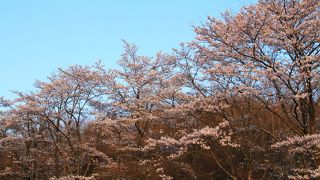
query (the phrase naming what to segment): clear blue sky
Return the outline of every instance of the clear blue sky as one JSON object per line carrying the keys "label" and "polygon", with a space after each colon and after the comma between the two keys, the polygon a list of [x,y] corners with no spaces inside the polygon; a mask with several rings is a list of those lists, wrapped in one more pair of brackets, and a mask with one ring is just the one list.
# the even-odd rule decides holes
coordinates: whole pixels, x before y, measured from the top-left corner
{"label": "clear blue sky", "polygon": [[14,97],[9,90],[30,91],[36,79],[43,80],[59,67],[66,67],[73,64],[90,65],[100,59],[105,66],[113,69],[122,52],[121,38],[137,44],[140,49],[140,53],[151,56],[160,50],[169,52],[180,43],[192,40],[195,36],[191,26],[205,21],[207,15],[219,17],[220,13],[228,9],[237,12],[241,6],[254,2],[254,0],[140,0],[1,0],[0,6],[0,95],[9,98]]}

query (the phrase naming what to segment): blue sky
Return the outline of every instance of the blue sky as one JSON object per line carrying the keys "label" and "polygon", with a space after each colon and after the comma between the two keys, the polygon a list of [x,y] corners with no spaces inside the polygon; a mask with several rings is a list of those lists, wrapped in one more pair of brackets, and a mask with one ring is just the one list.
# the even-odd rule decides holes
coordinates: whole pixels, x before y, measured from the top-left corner
{"label": "blue sky", "polygon": [[123,49],[121,39],[137,44],[141,54],[152,56],[158,51],[170,52],[172,48],[177,47],[179,43],[192,40],[195,36],[191,26],[205,21],[207,15],[218,17],[220,13],[226,10],[239,11],[240,7],[255,2],[253,0],[138,0],[20,0],[0,0],[0,95],[9,98],[14,97],[10,90],[31,91],[35,79],[44,80],[59,67],[66,67],[73,64],[90,65],[100,59],[106,67],[115,68]]}

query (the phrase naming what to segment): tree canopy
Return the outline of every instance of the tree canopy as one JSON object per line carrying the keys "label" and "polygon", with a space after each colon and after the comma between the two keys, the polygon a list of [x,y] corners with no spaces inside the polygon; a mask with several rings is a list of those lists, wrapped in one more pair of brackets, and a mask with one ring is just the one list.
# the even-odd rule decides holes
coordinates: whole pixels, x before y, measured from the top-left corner
{"label": "tree canopy", "polygon": [[245,7],[237,14],[225,12],[220,19],[209,17],[200,27],[194,27],[196,37],[192,42],[184,43],[169,53],[158,52],[154,57],[139,55],[137,46],[124,41],[124,52],[118,62],[120,69],[107,69],[99,62],[91,66],[74,65],[64,69],[59,69],[44,82],[39,81],[35,83],[36,90],[28,93],[16,92],[18,97],[13,100],[0,99],[0,178],[9,179],[179,179],[315,179],[320,177],[320,153],[319,130],[320,51],[320,0],[261,0],[255,4]]}

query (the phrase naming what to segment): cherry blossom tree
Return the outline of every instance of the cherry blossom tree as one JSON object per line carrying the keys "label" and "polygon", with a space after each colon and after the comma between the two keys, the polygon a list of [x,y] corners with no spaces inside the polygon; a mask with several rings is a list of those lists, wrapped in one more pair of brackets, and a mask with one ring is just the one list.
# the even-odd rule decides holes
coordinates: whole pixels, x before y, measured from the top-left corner
{"label": "cherry blossom tree", "polygon": [[102,154],[96,151],[83,141],[82,131],[86,122],[93,118],[94,111],[91,107],[90,102],[99,99],[102,94],[102,77],[99,72],[88,67],[77,66],[72,66],[65,70],[59,68],[59,72],[49,77],[49,82],[37,82],[36,87],[38,91],[30,94],[16,93],[19,97],[13,101],[1,101],[6,102],[6,106],[10,106],[7,116],[2,121],[8,129],[6,136],[1,139],[1,145],[9,154],[13,161],[17,166],[17,172],[24,178],[36,179],[42,177],[48,177],[73,174],[83,175],[87,176],[96,164],[96,160],[102,161],[107,158]]}
{"label": "cherry blossom tree", "polygon": [[284,1],[276,0],[261,0],[258,4],[243,8],[239,14],[233,16],[228,12],[223,15],[223,21],[209,16],[207,23],[200,27],[196,28],[197,35],[197,41],[192,45],[196,48],[198,55],[198,61],[202,64],[205,69],[203,73],[208,75],[217,85],[233,93],[250,95],[257,101],[270,111],[279,119],[287,124],[292,130],[298,134],[314,133],[316,129],[315,105],[318,100],[319,76],[319,64],[317,60],[319,56],[319,8],[319,1],[307,0],[303,1],[297,0]]}
{"label": "cherry blossom tree", "polygon": [[74,65],[50,75],[47,81],[37,81],[33,93],[16,92],[17,98],[13,100],[0,99],[0,178],[49,179],[180,179],[184,178],[195,179],[310,179],[319,177],[319,104],[320,66],[319,62],[320,2],[313,0],[261,0],[255,4],[245,7],[237,14],[226,12],[218,19],[210,16],[204,25],[195,28],[197,38],[190,43],[183,43],[171,53],[158,52],[154,57],[139,55],[137,46],[124,41],[124,51],[118,63],[119,69],[107,69],[99,62],[91,66]]}

